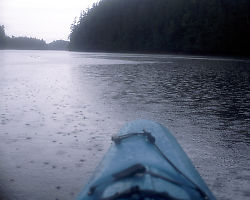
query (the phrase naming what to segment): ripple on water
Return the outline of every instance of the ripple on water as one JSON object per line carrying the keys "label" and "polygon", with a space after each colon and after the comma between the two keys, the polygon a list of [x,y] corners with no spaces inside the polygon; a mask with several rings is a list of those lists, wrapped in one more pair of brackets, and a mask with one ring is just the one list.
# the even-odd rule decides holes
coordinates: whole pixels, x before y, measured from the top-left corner
{"label": "ripple on water", "polygon": [[[249,76],[250,72],[249,63],[235,60],[195,59],[183,56],[149,55],[127,55],[126,59],[138,62],[129,64],[124,61],[117,62],[109,58],[118,60],[125,59],[115,54],[95,54],[90,58],[90,54],[68,52],[8,51],[5,55],[5,66],[0,68],[0,143],[1,151],[0,168],[6,171],[6,190],[11,189],[10,199],[18,193],[25,200],[25,193],[30,195],[32,199],[72,199],[74,195],[78,193],[84,182],[92,173],[97,163],[110,143],[108,139],[110,135],[117,132],[121,125],[128,121],[138,118],[144,118],[153,119],[169,126],[189,155],[215,194],[221,199],[249,199],[248,187],[250,183],[249,176],[249,146],[250,142],[249,129]],[[27,55],[41,56],[35,61],[26,63]],[[36,189],[42,186],[45,192],[39,196]],[[98,58],[105,56],[102,60],[96,65]],[[86,59],[91,59],[91,64],[86,64]],[[50,176],[44,176],[49,171]],[[13,147],[14,153],[10,151]],[[59,180],[60,184],[54,181]]]}

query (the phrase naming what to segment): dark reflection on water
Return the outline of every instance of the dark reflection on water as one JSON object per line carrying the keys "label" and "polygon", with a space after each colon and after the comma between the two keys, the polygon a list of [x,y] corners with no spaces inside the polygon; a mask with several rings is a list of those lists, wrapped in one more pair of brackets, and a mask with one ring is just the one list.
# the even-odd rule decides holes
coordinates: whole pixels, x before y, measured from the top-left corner
{"label": "dark reflection on water", "polygon": [[104,99],[110,99],[119,104],[128,106],[129,103],[134,109],[138,109],[138,105],[142,105],[145,108],[150,107],[154,110],[153,106],[158,104],[167,110],[160,110],[163,113],[174,107],[177,115],[200,118],[208,122],[207,125],[219,130],[232,128],[235,133],[244,135],[241,141],[249,142],[249,112],[250,103],[249,98],[250,84],[249,86],[250,62],[205,60],[169,59],[160,58],[161,62],[126,65],[93,66],[87,69],[88,73],[92,74],[98,81],[98,77],[103,85],[101,90]]}

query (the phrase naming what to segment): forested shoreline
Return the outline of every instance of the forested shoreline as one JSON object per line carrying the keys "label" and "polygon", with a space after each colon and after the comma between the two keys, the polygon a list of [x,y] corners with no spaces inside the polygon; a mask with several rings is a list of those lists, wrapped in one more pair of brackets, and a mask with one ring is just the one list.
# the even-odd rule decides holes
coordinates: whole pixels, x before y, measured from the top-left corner
{"label": "forested shoreline", "polygon": [[5,30],[3,25],[0,25],[0,49],[7,49],[26,50],[68,50],[68,46],[69,42],[67,41],[61,40],[57,40],[47,44],[43,39],[39,39],[30,37],[16,37],[14,36],[10,37],[5,34]]}
{"label": "forested shoreline", "polygon": [[72,24],[70,38],[70,50],[79,51],[85,51],[136,52],[179,53],[202,54],[213,54],[243,56],[250,56],[249,45],[250,47],[250,1],[248,0],[102,0],[98,3],[94,4],[92,8],[82,12],[80,18]]}

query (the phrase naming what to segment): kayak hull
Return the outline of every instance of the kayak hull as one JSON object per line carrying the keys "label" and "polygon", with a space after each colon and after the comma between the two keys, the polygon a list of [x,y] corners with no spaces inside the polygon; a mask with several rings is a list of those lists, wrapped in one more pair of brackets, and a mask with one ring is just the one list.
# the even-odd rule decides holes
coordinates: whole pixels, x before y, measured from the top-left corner
{"label": "kayak hull", "polygon": [[[136,120],[125,125],[117,134],[116,138],[124,138],[118,141],[113,142],[110,148],[99,165],[90,181],[85,187],[79,196],[78,200],[106,199],[110,199],[118,194],[131,193],[131,189],[135,190],[135,188],[146,193],[155,193],[164,195],[174,199],[205,199],[197,189],[197,185],[207,199],[215,199],[195,168],[192,163],[169,130],[157,123],[146,120]],[[140,133],[148,133],[153,138],[153,142],[147,137]],[[124,199],[131,199],[129,198],[121,198]],[[117,173],[119,178],[116,177]],[[145,172],[139,171],[144,170]]]}

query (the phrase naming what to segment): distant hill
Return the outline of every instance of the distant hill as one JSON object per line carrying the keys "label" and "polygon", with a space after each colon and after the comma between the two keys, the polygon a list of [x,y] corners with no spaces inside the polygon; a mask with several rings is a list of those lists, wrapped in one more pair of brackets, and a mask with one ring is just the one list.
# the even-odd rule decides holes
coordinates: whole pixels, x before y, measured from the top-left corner
{"label": "distant hill", "polygon": [[69,46],[69,41],[59,40],[55,40],[57,41],[54,41],[50,43],[47,44],[47,49],[52,50],[68,50]]}
{"label": "distant hill", "polygon": [[101,0],[96,4],[81,15],[78,21],[74,22],[71,28],[70,41],[70,50],[87,51],[111,51],[115,52],[120,51],[155,52],[170,52],[183,53],[206,54],[243,55],[250,56],[249,46],[250,48],[250,0]]}

